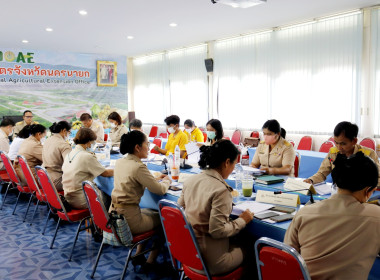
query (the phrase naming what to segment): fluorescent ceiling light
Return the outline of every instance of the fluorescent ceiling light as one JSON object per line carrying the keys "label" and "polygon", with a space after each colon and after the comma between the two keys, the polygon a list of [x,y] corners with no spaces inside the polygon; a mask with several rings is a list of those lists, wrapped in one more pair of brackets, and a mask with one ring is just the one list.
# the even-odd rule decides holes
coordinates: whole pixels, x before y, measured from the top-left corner
{"label": "fluorescent ceiling light", "polygon": [[135,38],[132,36],[126,36],[128,37],[126,38],[131,40]]}
{"label": "fluorescent ceiling light", "polygon": [[175,23],[170,23],[169,26],[172,27],[176,27],[178,25]]}
{"label": "fluorescent ceiling light", "polygon": [[212,3],[218,3],[227,5],[231,6],[235,8],[247,8],[255,6],[261,4],[266,3],[266,0],[211,0]]}
{"label": "fluorescent ceiling light", "polygon": [[25,44],[30,42],[27,40],[22,40],[22,43],[26,43]]}
{"label": "fluorescent ceiling light", "polygon": [[81,15],[87,15],[87,11],[83,10],[80,10],[79,13]]}
{"label": "fluorescent ceiling light", "polygon": [[44,29],[48,32],[52,32],[53,30],[53,29],[48,27],[49,28]]}

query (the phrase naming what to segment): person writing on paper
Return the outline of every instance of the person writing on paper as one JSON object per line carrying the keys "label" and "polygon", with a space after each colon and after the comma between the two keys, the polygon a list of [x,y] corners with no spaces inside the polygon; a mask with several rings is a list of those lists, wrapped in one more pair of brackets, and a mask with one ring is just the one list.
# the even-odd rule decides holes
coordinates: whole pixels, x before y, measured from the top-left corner
{"label": "person writing on paper", "polygon": [[184,122],[185,131],[184,131],[188,138],[188,141],[191,142],[204,142],[204,137],[202,132],[195,124],[192,120],[188,119]]}
{"label": "person writing on paper", "polygon": [[85,128],[89,128],[94,131],[97,137],[95,141],[100,143],[104,142],[104,130],[103,125],[102,123],[95,120],[93,120],[91,115],[87,113],[83,113],[80,117],[80,120]]}
{"label": "person writing on paper", "polygon": [[112,145],[113,146],[119,146],[120,144],[120,140],[122,135],[128,132],[127,128],[122,122],[121,116],[116,112],[112,112],[107,118],[111,125],[110,136],[109,134]]}
{"label": "person writing on paper", "polygon": [[294,170],[295,152],[293,147],[290,143],[285,140],[286,132],[280,125],[278,121],[274,119],[266,121],[262,127],[264,136],[264,141],[260,142],[257,148],[254,156],[250,165],[255,168],[259,168],[263,170],[268,174],[279,175],[285,175],[294,176]]}
{"label": "person writing on paper", "polygon": [[338,192],[327,199],[300,209],[295,216],[285,235],[284,242],[298,251],[305,261],[312,279],[367,279],[375,259],[380,250],[380,239],[378,238],[380,230],[380,210],[379,206],[366,203],[375,190],[378,183],[378,168],[371,158],[367,157],[360,151],[348,158],[343,154],[338,154],[334,162],[332,173],[333,182],[338,186]]}
{"label": "person writing on paper", "polygon": [[143,125],[141,120],[137,119],[133,119],[129,124],[129,131],[138,130],[142,132],[143,132],[142,125]]}
{"label": "person writing on paper", "polygon": [[63,173],[62,178],[62,182],[65,198],[72,207],[78,209],[87,209],[88,207],[87,202],[82,187],[82,182],[87,180],[92,181],[98,176],[108,177],[112,177],[114,173],[114,170],[104,168],[98,161],[94,153],[94,149],[96,144],[95,140],[97,139],[95,132],[89,128],[80,128],[73,140],[76,145],[72,151],[65,156],[62,168]]}
{"label": "person writing on paper", "polygon": [[204,171],[187,179],[184,183],[183,190],[178,200],[178,204],[185,208],[187,218],[192,226],[198,241],[202,255],[212,275],[227,273],[242,264],[243,260],[243,253],[242,249],[230,243],[229,238],[239,233],[253,218],[253,213],[248,210],[244,211],[237,219],[233,220],[229,219],[232,209],[232,189],[225,181],[234,169],[237,160],[240,153],[233,143],[228,140],[223,139],[216,142],[211,146],[204,146],[200,148],[202,153],[200,158],[199,165]]}
{"label": "person writing on paper", "polygon": [[[160,218],[158,212],[154,210],[145,208],[141,210],[139,204],[146,188],[153,193],[160,195],[164,195],[167,191],[171,182],[168,176],[162,174],[157,179],[153,176],[146,166],[141,160],[147,158],[149,153],[149,142],[147,136],[140,131],[136,130],[123,135],[121,138],[120,149],[121,154],[128,154],[127,156],[117,160],[114,173],[114,188],[111,195],[112,201],[110,211],[115,210],[119,214],[123,214],[127,221],[133,235],[143,233],[154,229],[161,226]],[[143,265],[148,268],[152,265],[158,254],[158,249],[152,251],[148,259],[145,264],[145,257],[142,255],[132,261],[134,265]],[[143,247],[137,247],[136,255],[143,251]]]}
{"label": "person writing on paper", "polygon": [[179,126],[180,122],[180,118],[176,115],[173,115],[169,116],[164,120],[167,126],[167,129],[170,134],[168,140],[166,144],[165,149],[162,149],[156,145],[153,149],[158,152],[168,156],[171,152],[174,156],[175,148],[178,145],[180,149],[180,157],[183,158],[186,154],[186,149],[185,145],[188,143],[188,139],[186,135],[183,131],[180,130]]}
{"label": "person writing on paper", "polygon": [[[331,148],[325,159],[323,160],[317,173],[312,176],[304,181],[311,184],[316,184],[325,181],[327,177],[332,171],[334,167],[334,162],[338,155],[341,154],[349,157],[354,154],[360,151],[365,155],[371,158],[377,165],[380,171],[379,161],[376,152],[369,148],[357,144],[358,138],[358,126],[350,122],[344,121],[337,124],[334,130],[334,141],[336,146]],[[380,186],[380,172],[379,175],[379,181],[378,186]]]}

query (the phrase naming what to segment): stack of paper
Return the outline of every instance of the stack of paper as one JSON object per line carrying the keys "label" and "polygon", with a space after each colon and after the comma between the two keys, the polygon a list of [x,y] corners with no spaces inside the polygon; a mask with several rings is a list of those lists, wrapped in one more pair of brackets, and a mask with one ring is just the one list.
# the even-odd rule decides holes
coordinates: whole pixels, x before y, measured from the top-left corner
{"label": "stack of paper", "polygon": [[323,195],[330,194],[332,190],[332,183],[323,183],[321,184],[315,184],[314,187],[316,191],[319,195]]}
{"label": "stack of paper", "polygon": [[264,211],[268,210],[274,206],[273,204],[262,203],[254,201],[245,201],[234,206],[233,209],[232,214],[238,215],[243,212],[247,209],[249,209],[251,212],[256,214],[261,212]]}
{"label": "stack of paper", "polygon": [[187,154],[188,154],[188,158],[187,162],[190,163],[198,163],[200,159],[200,153],[199,148],[195,142],[191,142],[185,145]]}

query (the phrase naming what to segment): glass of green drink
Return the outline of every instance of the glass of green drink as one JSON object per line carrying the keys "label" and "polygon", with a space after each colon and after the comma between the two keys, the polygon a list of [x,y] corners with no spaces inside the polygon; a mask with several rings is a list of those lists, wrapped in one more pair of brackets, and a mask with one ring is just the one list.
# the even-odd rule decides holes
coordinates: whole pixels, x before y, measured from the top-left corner
{"label": "glass of green drink", "polygon": [[246,177],[242,179],[242,192],[244,197],[250,197],[252,196],[253,184],[253,178],[251,177]]}

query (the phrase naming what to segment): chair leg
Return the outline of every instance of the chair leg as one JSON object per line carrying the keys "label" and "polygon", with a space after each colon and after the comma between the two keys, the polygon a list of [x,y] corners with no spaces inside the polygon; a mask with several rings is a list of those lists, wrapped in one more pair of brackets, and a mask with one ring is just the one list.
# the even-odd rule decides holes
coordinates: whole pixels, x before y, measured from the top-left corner
{"label": "chair leg", "polygon": [[25,222],[27,214],[29,210],[30,206],[33,196],[33,194],[31,194],[30,197],[28,205],[24,216],[23,222]]}
{"label": "chair leg", "polygon": [[14,215],[16,208],[18,204],[19,198],[21,194],[21,192],[19,192],[15,205],[13,210],[12,215]]}
{"label": "chair leg", "polygon": [[39,205],[39,200],[37,200],[36,206],[33,213],[30,223],[30,227],[31,226],[35,215],[37,209]]}
{"label": "chair leg", "polygon": [[131,255],[133,250],[139,243],[135,243],[130,249],[128,254],[124,268],[120,279],[123,280],[126,273],[130,258]]}
{"label": "chair leg", "polygon": [[185,275],[184,271],[183,270],[180,274],[180,280],[183,280]]}
{"label": "chair leg", "polygon": [[42,232],[42,235],[44,235],[48,222],[51,214],[51,210],[49,208],[49,210],[45,224]]}
{"label": "chair leg", "polygon": [[91,278],[93,278],[96,271],[97,266],[100,258],[100,256],[102,252],[104,244],[103,240],[102,242],[98,252],[95,264],[93,268],[92,275],[91,273]]}
{"label": "chair leg", "polygon": [[61,220],[60,217],[57,223],[56,229],[51,243],[50,245],[50,249],[54,248],[53,247],[53,246],[57,233],[58,230],[60,225]]}
{"label": "chair leg", "polygon": [[71,261],[72,256],[76,242],[78,238],[80,230],[81,230],[81,227],[82,223],[87,219],[82,219],[79,224],[77,230],[75,238],[73,244],[72,248],[68,261]]}
{"label": "chair leg", "polygon": [[7,196],[9,189],[11,185],[11,183],[8,183],[8,185],[5,193],[4,196],[0,209],[1,211],[3,207],[3,206],[5,202],[5,200]]}

